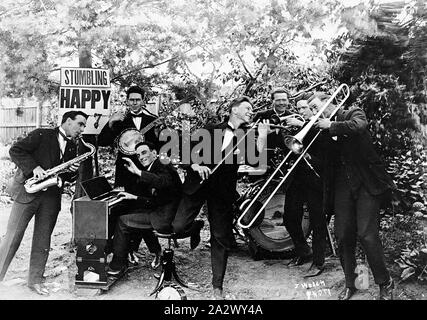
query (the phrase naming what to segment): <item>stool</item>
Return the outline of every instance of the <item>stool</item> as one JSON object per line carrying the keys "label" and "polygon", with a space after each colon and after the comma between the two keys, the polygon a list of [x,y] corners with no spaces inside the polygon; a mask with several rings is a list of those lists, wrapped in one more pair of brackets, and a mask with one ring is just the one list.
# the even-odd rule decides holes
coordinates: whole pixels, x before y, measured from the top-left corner
{"label": "stool", "polygon": [[160,233],[154,230],[154,234],[159,238],[168,239],[168,247],[164,249],[162,254],[161,261],[162,271],[156,287],[150,295],[157,294],[162,288],[165,281],[172,281],[172,275],[178,283],[184,287],[189,287],[183,280],[181,280],[176,271],[175,263],[173,260],[174,252],[171,248],[171,241],[176,239],[175,233],[165,234]]}

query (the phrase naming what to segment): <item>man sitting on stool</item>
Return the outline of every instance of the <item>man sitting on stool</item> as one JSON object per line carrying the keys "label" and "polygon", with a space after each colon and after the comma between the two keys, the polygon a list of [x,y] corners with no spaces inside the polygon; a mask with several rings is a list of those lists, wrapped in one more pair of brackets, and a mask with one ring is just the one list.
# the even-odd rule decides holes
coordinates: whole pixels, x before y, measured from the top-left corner
{"label": "man sitting on stool", "polygon": [[[146,141],[137,144],[135,147],[139,160],[146,169],[145,171],[140,170],[130,158],[122,158],[127,162],[126,167],[129,172],[138,176],[135,190],[139,190],[139,194],[135,195],[128,192],[122,192],[118,194],[130,202],[128,209],[128,214],[120,216],[116,225],[113,241],[113,258],[109,266],[110,268],[109,275],[117,275],[124,271],[127,265],[127,257],[129,249],[130,233],[141,233],[145,230],[150,230],[150,235],[152,228],[161,233],[171,233],[171,224],[176,212],[181,193],[181,180],[175,168],[170,164],[164,165],[157,157],[157,152],[154,145],[150,142]],[[153,234],[152,241],[147,242],[147,237],[144,238],[150,251],[156,253],[157,263],[159,263],[161,250],[160,245],[157,239]]]}

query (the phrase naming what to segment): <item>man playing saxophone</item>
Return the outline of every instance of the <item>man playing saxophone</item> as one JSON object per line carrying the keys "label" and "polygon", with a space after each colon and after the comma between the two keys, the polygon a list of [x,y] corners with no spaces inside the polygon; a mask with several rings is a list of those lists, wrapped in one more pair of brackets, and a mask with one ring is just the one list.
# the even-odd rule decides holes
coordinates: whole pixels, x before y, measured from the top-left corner
{"label": "man playing saxophone", "polygon": [[14,201],[8,223],[6,233],[0,244],[0,282],[4,279],[7,270],[21,242],[27,226],[34,215],[35,217],[28,280],[28,287],[40,295],[49,295],[49,290],[43,283],[45,267],[49,254],[51,237],[61,206],[62,181],[73,181],[77,176],[76,172],[80,163],[72,163],[66,172],[59,174],[58,185],[49,186],[43,190],[32,193],[27,192],[24,185],[25,181],[32,177],[42,180],[47,176],[48,170],[56,167],[76,157],[77,150],[76,143],[72,140],[80,136],[85,129],[87,116],[83,111],[69,111],[64,114],[60,126],[55,128],[49,128],[37,129],[29,133],[28,136],[12,145],[9,152],[12,160],[18,167],[8,191]]}

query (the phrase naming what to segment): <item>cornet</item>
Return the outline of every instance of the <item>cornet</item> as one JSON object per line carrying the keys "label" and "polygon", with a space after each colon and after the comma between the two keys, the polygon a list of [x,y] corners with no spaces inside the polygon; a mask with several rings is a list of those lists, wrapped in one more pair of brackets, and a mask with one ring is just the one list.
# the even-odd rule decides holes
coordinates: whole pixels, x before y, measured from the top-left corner
{"label": "cornet", "polygon": [[301,115],[297,114],[292,114],[285,116],[280,117],[276,114],[272,114],[268,120],[269,120],[269,125],[271,129],[276,129],[289,130],[294,126],[290,125],[286,125],[282,123],[285,123],[287,119],[296,119],[301,121],[305,124],[305,120]]}

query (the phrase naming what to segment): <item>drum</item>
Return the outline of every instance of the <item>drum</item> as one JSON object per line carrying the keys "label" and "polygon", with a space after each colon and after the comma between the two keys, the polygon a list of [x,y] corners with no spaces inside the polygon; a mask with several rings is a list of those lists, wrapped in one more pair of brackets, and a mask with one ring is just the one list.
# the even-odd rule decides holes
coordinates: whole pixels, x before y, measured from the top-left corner
{"label": "drum", "polygon": [[159,300],[187,300],[187,297],[183,289],[179,286],[175,284],[171,283],[162,287],[158,293],[157,292],[156,299]]}
{"label": "drum", "polygon": [[[282,186],[270,201],[264,210],[263,214],[259,216],[254,224],[248,229],[243,229],[245,235],[248,239],[249,251],[252,257],[256,260],[264,258],[275,257],[288,258],[294,256],[294,244],[287,230],[283,223],[285,194],[286,187]],[[251,198],[261,187],[267,179],[263,178],[254,183],[246,190],[238,201],[242,203],[246,200]],[[273,179],[263,191],[259,198],[259,204],[262,205],[276,187],[280,181]],[[310,229],[308,211],[305,205],[302,223],[303,232],[306,238],[310,235]],[[236,220],[241,212],[237,210]]]}

